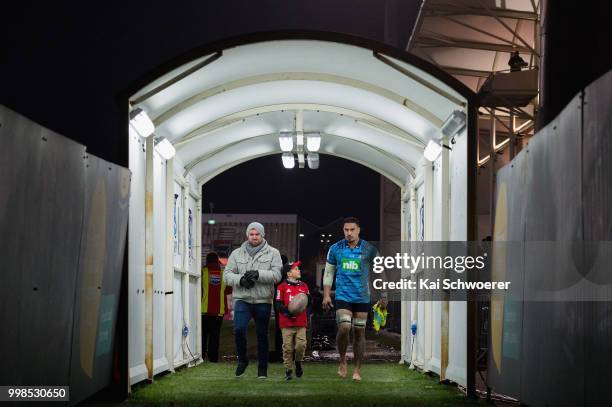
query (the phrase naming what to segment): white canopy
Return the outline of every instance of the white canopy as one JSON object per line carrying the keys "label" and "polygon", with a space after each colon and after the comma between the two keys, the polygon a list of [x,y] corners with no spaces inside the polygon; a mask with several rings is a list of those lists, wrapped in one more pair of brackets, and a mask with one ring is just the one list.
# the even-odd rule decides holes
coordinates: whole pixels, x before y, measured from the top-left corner
{"label": "white canopy", "polygon": [[[412,176],[425,146],[430,139],[439,137],[440,127],[455,110],[467,111],[466,91],[437,71],[427,72],[428,64],[422,62],[419,68],[405,61],[413,57],[399,58],[405,54],[374,51],[372,47],[339,42],[305,39],[288,39],[254,42],[218,49],[166,73],[132,96],[131,105],[143,108],[156,124],[155,136],[164,136],[175,145],[179,159],[200,183],[205,183],[216,175],[240,163],[263,156],[281,153],[278,138],[279,132],[296,130],[296,112],[301,111],[304,132],[321,132],[321,166],[327,153],[371,167],[401,186]],[[279,156],[279,172],[283,168]]]}

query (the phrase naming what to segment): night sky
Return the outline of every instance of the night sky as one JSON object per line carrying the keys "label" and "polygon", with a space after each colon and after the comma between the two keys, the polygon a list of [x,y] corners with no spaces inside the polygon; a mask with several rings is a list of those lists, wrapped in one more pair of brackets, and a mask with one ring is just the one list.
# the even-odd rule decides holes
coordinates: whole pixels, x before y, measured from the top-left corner
{"label": "night sky", "polygon": [[[380,0],[240,1],[208,2],[179,0],[171,3],[165,1],[133,2],[20,2],[10,6],[3,4],[2,47],[0,54],[0,103],[58,133],[85,145],[90,153],[112,162],[127,166],[126,145],[126,128],[121,116],[127,107],[119,104],[124,92],[147,75],[180,55],[209,43],[234,36],[265,31],[288,30],[314,30],[344,33],[393,45],[402,48],[407,42],[421,2],[417,0]],[[277,155],[239,165],[207,183],[205,211],[209,200],[215,202],[215,212],[295,213],[316,224],[323,225],[339,217],[351,215],[361,218],[372,239],[378,236],[379,175],[361,165],[328,156],[321,156],[321,168],[315,171],[304,169],[284,170]]]}
{"label": "night sky", "polygon": [[321,154],[319,170],[304,168],[283,169],[279,154],[250,161],[232,168],[216,177],[203,186],[203,211],[209,212],[209,202],[214,202],[214,213],[278,213],[297,214],[319,226],[323,226],[341,217],[355,216],[359,218],[370,240],[377,240],[379,232],[379,201],[380,175],[366,167],[347,160]]}

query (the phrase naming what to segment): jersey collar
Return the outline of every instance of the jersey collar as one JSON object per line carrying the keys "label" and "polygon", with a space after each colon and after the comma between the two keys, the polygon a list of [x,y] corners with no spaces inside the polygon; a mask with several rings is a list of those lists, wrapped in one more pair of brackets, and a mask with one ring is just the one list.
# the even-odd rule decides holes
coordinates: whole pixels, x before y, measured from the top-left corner
{"label": "jersey collar", "polygon": [[353,248],[349,246],[347,239],[343,239],[344,246],[350,249],[357,249],[361,248],[363,240],[362,238],[359,238],[357,245]]}

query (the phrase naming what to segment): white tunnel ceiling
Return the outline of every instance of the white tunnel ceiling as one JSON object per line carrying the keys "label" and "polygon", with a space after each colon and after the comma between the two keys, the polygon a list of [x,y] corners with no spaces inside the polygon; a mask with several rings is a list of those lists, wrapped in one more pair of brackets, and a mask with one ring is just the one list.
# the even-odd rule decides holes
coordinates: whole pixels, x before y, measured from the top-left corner
{"label": "white tunnel ceiling", "polygon": [[[422,156],[423,147],[432,137],[438,137],[441,124],[455,110],[465,110],[467,102],[462,95],[435,77],[402,61],[385,57],[416,78],[409,76],[377,59],[370,49],[340,43],[315,40],[277,40],[238,46],[224,50],[221,57],[137,104],[145,109],[156,125],[156,135],[164,136],[174,143],[180,160],[200,182],[205,182],[221,172],[247,160],[281,152],[278,143],[278,131],[294,130],[295,111],[303,110],[304,130],[322,132],[321,154],[331,154],[363,164],[383,174],[400,185],[406,181]],[[155,81],[133,96],[134,100],[211,56],[211,54],[178,68]],[[324,169],[324,156],[320,164]]]}

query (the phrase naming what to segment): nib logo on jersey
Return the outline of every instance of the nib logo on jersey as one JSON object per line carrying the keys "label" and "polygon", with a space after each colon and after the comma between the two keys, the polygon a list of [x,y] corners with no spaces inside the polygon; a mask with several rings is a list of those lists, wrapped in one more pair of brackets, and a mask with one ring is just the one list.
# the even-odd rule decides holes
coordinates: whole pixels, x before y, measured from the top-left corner
{"label": "nib logo on jersey", "polygon": [[360,271],[361,269],[361,259],[357,258],[358,259],[346,258],[342,258],[341,263],[342,269],[349,271]]}

